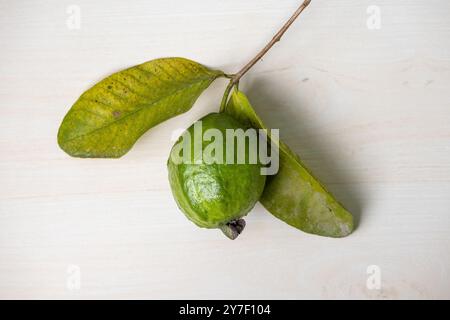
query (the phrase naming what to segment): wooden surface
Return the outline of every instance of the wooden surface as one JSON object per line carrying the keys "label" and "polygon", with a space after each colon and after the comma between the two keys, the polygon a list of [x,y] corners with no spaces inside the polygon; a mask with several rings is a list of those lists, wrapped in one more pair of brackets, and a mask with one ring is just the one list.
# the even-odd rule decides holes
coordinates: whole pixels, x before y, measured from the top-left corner
{"label": "wooden surface", "polygon": [[[162,56],[184,56],[231,73],[236,71],[256,53],[299,5],[299,0],[164,1],[23,1],[1,0],[0,11],[0,298],[203,298],[243,299],[356,298],[363,299],[450,298],[450,2],[446,0],[420,1],[361,0],[315,1],[277,46],[240,84],[264,119],[272,128],[281,128],[281,136],[359,219],[359,228],[347,239],[335,240],[307,235],[275,219],[259,205],[247,219],[248,227],[238,241],[228,241],[220,232],[197,229],[179,212],[170,193],[165,162],[172,144],[171,137],[176,129],[185,128],[203,115],[217,109],[226,81],[217,81],[200,99],[191,112],[163,124],[147,133],[127,156],[119,160],[85,160],[69,158],[55,143],[60,121],[79,95],[101,78],[117,70]],[[80,28],[75,30],[72,18],[78,7],[81,11]],[[377,7],[381,13],[379,26],[376,19]]]}

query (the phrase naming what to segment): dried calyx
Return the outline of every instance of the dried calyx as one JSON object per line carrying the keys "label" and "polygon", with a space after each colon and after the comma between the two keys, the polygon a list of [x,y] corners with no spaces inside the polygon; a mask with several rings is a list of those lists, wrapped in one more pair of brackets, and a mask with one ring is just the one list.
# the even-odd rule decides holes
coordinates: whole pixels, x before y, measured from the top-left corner
{"label": "dried calyx", "polygon": [[234,240],[242,233],[246,225],[246,223],[244,219],[239,219],[230,222],[220,227],[221,230],[229,239]]}

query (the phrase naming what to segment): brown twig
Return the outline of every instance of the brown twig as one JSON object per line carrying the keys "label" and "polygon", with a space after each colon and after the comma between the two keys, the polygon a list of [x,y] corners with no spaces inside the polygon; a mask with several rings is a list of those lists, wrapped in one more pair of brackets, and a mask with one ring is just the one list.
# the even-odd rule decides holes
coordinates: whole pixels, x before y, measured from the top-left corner
{"label": "brown twig", "polygon": [[279,31],[265,47],[247,64],[237,73],[232,76],[229,84],[225,93],[222,101],[221,110],[223,111],[227,102],[229,93],[234,86],[239,83],[239,81],[257,62],[261,60],[264,56],[276,43],[280,41],[282,37],[304,10],[311,2],[311,0],[305,0],[299,8],[295,12],[291,17],[283,26]]}
{"label": "brown twig", "polygon": [[279,42],[285,33],[300,15],[309,4],[310,4],[311,0],[305,0],[303,3],[296,11],[280,30],[266,46],[246,65],[237,73],[233,76],[232,80],[234,84],[238,83],[241,78],[260,60],[261,60],[264,55],[278,42]]}

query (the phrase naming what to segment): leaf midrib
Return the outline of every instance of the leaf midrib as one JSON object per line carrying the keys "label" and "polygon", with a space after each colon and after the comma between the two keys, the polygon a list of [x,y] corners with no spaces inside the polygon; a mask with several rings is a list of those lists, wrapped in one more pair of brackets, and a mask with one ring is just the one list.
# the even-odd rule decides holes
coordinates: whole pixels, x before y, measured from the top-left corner
{"label": "leaf midrib", "polygon": [[181,92],[190,88],[199,83],[206,81],[212,81],[221,76],[218,74],[213,77],[209,77],[199,78],[194,82],[180,88],[174,91],[168,95],[157,100],[147,105],[138,108],[134,111],[129,113],[122,117],[116,120],[110,122],[105,125],[90,131],[74,137],[63,141],[63,143],[69,143],[73,141],[94,133],[98,131],[102,130],[127,118],[147,108],[151,107],[160,102]]}

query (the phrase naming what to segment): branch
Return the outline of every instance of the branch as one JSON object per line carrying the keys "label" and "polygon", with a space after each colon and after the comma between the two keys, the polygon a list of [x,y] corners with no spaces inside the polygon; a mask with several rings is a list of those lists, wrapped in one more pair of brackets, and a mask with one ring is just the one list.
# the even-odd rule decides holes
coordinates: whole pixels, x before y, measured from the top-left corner
{"label": "branch", "polygon": [[220,109],[221,113],[225,110],[229,95],[233,87],[238,84],[240,80],[258,61],[262,59],[265,54],[278,42],[280,41],[282,37],[304,10],[311,2],[311,0],[305,0],[299,8],[295,12],[291,17],[283,26],[280,30],[266,46],[246,65],[237,73],[231,76],[230,82],[225,91],[222,101]]}
{"label": "branch", "polygon": [[237,84],[242,77],[260,60],[261,60],[266,53],[278,42],[279,42],[285,33],[300,15],[304,10],[311,2],[311,0],[305,0],[302,5],[298,8],[292,16],[285,24],[280,30],[266,46],[259,52],[255,58],[254,58],[237,73],[233,76],[231,80],[233,84]]}

